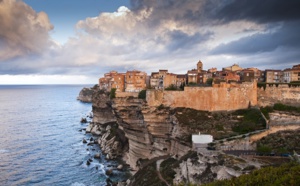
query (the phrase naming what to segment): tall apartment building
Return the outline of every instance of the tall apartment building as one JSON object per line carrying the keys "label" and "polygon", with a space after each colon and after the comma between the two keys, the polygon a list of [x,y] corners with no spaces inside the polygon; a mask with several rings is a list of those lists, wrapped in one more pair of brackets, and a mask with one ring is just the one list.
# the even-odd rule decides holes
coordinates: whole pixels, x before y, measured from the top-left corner
{"label": "tall apartment building", "polygon": [[284,70],[283,73],[283,80],[285,83],[289,83],[293,81],[300,81],[300,64],[296,65],[294,65],[291,70],[290,68]]}
{"label": "tall apartment building", "polygon": [[198,70],[196,69],[191,69],[193,70],[188,70],[187,73],[187,78],[188,84],[191,83],[197,83],[198,81]]}
{"label": "tall apartment building", "polygon": [[159,72],[152,72],[151,74],[150,81],[150,85],[152,88],[159,89],[163,89],[171,86],[172,85],[173,85],[178,88],[182,85],[186,83],[186,75],[181,75],[170,73],[169,74],[168,70],[159,70]]}
{"label": "tall apartment building", "polygon": [[135,70],[131,71],[127,71],[126,73],[125,86],[125,91],[128,92],[139,92],[147,88],[146,80],[147,78],[147,74],[144,72],[139,71]]}
{"label": "tall apartment building", "polygon": [[123,73],[119,73],[116,71],[110,71],[109,73],[105,73],[103,77],[99,79],[99,85],[100,89],[104,89],[108,91],[109,91],[113,88],[115,88],[117,92],[123,92],[125,89],[125,74]]}
{"label": "tall apartment building", "polygon": [[283,71],[279,70],[266,69],[265,72],[265,82],[268,83],[280,83],[284,82],[283,77]]}

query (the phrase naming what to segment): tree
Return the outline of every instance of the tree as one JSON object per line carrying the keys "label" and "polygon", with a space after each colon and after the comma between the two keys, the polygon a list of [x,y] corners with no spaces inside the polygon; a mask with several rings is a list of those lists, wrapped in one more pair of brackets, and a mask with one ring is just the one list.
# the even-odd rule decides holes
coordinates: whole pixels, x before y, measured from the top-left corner
{"label": "tree", "polygon": [[208,78],[206,81],[207,86],[208,85],[212,85],[213,81],[213,78]]}
{"label": "tree", "polygon": [[110,99],[114,99],[116,96],[116,88],[112,88],[110,92]]}
{"label": "tree", "polygon": [[146,90],[141,90],[138,95],[138,98],[141,99],[146,99]]}
{"label": "tree", "polygon": [[180,86],[180,89],[183,90],[184,90],[185,85],[184,81]]}

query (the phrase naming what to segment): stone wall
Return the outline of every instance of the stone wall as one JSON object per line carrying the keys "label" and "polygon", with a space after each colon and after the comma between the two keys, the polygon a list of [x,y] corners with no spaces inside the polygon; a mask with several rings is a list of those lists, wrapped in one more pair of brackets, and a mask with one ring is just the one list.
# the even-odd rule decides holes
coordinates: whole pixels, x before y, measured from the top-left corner
{"label": "stone wall", "polygon": [[268,86],[264,89],[263,87],[257,89],[258,106],[271,106],[275,104],[275,103],[279,103],[279,102],[287,105],[298,106],[300,106],[300,87],[288,87],[288,85],[278,85],[278,87],[274,86],[270,86],[266,85]]}
{"label": "stone wall", "polygon": [[132,97],[136,97],[137,98],[139,93],[137,92],[116,92],[116,97],[119,98]]}
{"label": "stone wall", "polygon": [[185,87],[184,91],[170,91],[148,90],[147,93],[147,102],[149,106],[157,106],[162,105],[172,107],[183,107],[190,108],[198,110],[215,111],[230,110],[234,110],[248,108],[250,103],[251,106],[257,106],[257,88],[256,83],[243,83],[238,86],[229,88],[223,87]]}

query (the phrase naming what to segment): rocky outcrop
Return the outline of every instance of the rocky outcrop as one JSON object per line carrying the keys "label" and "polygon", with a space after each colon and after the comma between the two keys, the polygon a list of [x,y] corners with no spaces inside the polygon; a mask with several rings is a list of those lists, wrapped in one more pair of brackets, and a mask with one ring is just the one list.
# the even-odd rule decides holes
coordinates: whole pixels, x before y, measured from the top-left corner
{"label": "rocky outcrop", "polygon": [[99,87],[96,86],[92,88],[86,88],[86,87],[81,90],[78,97],[77,96],[77,100],[79,100],[83,102],[87,102],[91,103],[92,101],[92,97],[95,91],[97,91],[97,88]]}
{"label": "rocky outcrop", "polygon": [[[255,162],[228,155],[217,151],[200,152],[188,151],[187,154],[180,158],[172,157],[165,159],[162,162],[161,160],[150,162],[149,165],[145,166],[139,171],[128,181],[128,185],[132,186],[139,185],[155,186],[158,185],[176,185],[199,184],[199,185],[211,182],[215,180],[229,179],[235,177],[251,172],[253,170],[261,167],[260,163]],[[154,167],[155,163],[158,167]]]}
{"label": "rocky outcrop", "polygon": [[86,132],[98,136],[97,142],[101,148],[103,153],[106,154],[106,159],[113,159],[119,156],[122,156],[124,152],[128,147],[128,143],[123,131],[119,129],[119,124],[118,126],[117,119],[113,112],[110,99],[109,100],[108,94],[102,91],[97,91],[92,95],[93,103],[92,107],[93,109],[93,120],[86,129]]}
{"label": "rocky outcrop", "polygon": [[235,177],[237,177],[241,175],[249,172],[249,168],[251,170],[258,168],[260,168],[260,164],[242,159],[234,156],[227,155],[217,151],[211,151],[208,153],[202,153],[190,152],[190,155],[186,156],[179,164],[178,168],[175,169],[176,174],[172,182],[176,184],[189,182],[193,184],[202,184],[211,182],[215,180],[229,179]]}
{"label": "rocky outcrop", "polygon": [[215,152],[210,152],[210,154],[198,154],[197,157],[188,159],[186,153],[190,151],[192,146],[191,141],[191,134],[189,129],[191,126],[182,124],[179,120],[183,110],[162,106],[149,106],[145,100],[134,97],[118,97],[110,100],[106,93],[99,91],[93,94],[93,119],[86,131],[98,136],[97,141],[101,148],[107,159],[111,159],[122,156],[126,162],[134,171],[138,171],[139,176],[143,168],[151,164],[146,171],[150,171],[153,162],[159,159],[163,159],[171,156],[175,158],[178,166],[174,168],[176,172],[170,184],[183,182],[200,183],[204,183],[212,180],[232,177],[241,175],[247,163],[234,167],[234,163],[226,163],[228,158]]}
{"label": "rocky outcrop", "polygon": [[279,111],[274,111],[270,113],[269,112],[270,120],[270,126],[279,125],[300,125],[300,115],[299,113],[295,113]]}
{"label": "rocky outcrop", "polygon": [[186,143],[180,139],[180,133],[178,133],[178,127],[176,121],[171,112],[170,108],[165,108],[149,107],[144,100],[132,97],[127,97],[123,98],[117,98],[113,100],[113,109],[118,121],[119,128],[123,130],[127,139],[128,139],[129,149],[125,157],[126,162],[133,168],[137,169],[140,164],[140,160],[146,159],[150,159],[161,156],[172,154],[180,156],[184,155],[190,148],[191,144]]}

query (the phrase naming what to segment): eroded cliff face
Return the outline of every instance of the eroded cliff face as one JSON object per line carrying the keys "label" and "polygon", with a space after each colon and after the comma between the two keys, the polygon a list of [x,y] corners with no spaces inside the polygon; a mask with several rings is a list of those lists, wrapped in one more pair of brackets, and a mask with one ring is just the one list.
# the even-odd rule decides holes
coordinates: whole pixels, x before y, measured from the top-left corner
{"label": "eroded cliff face", "polygon": [[243,159],[215,151],[212,151],[208,153],[201,153],[191,152],[190,155],[182,159],[178,166],[175,170],[176,174],[174,176],[173,183],[176,184],[184,183],[201,184],[208,183],[217,180],[230,179],[234,177],[237,177],[261,166],[260,164],[251,161],[247,161]]}
{"label": "eroded cliff face", "polygon": [[93,120],[86,129],[86,132],[98,136],[97,141],[102,150],[102,152],[106,154],[106,159],[113,159],[119,156],[122,156],[124,152],[128,150],[128,142],[123,131],[119,129],[116,116],[114,114],[112,107],[111,102],[106,92],[100,91],[95,91],[92,97],[93,106],[92,104],[93,114]]}
{"label": "eroded cliff face", "polygon": [[83,102],[86,102],[91,103],[92,101],[92,97],[97,88],[98,87],[93,87],[95,88],[83,88],[80,92],[78,98],[77,96],[77,100],[79,100]]}
{"label": "eroded cliff face", "polygon": [[195,184],[199,185],[211,182],[217,180],[228,179],[242,175],[250,172],[253,170],[261,167],[260,163],[242,159],[234,156],[227,155],[218,151],[200,152],[189,151],[184,156],[180,158],[174,157],[165,158],[160,160],[150,162],[147,166],[145,166],[139,171],[129,180],[127,182],[129,186],[144,185],[150,186],[165,185],[180,185]]}
{"label": "eroded cliff face", "polygon": [[[182,124],[183,117],[179,117],[183,114],[184,109],[164,107],[163,105],[157,106],[149,106],[146,101],[132,96],[126,97],[120,97],[110,100],[108,95],[99,91],[93,95],[93,111],[94,117],[92,122],[85,130],[99,136],[97,141],[108,159],[112,159],[121,156],[133,170],[138,171],[136,176],[129,182],[129,185],[135,185],[139,182],[137,178],[143,171],[146,166],[149,169],[153,169],[156,175],[157,171],[155,167],[163,167],[157,162],[173,157],[177,163],[176,167],[172,167],[174,173],[171,179],[166,178],[170,184],[183,182],[200,183],[205,183],[213,180],[234,177],[244,173],[244,170],[249,164],[245,162],[232,162],[229,156],[221,155],[217,152],[213,152],[206,154],[196,153],[195,158],[185,155],[190,151],[192,146],[190,137],[191,133],[190,128],[192,126]],[[213,117],[200,117],[205,121]],[[163,179],[159,181],[165,182]],[[206,112],[201,114],[207,114]]]}
{"label": "eroded cliff face", "polygon": [[169,108],[165,108],[149,107],[144,100],[131,97],[127,97],[123,98],[118,98],[114,99],[112,104],[115,115],[117,118],[120,129],[124,131],[126,138],[128,139],[129,149],[125,156],[126,161],[133,169],[137,169],[143,159],[150,159],[161,156],[172,154],[180,156],[184,155],[190,148],[192,144],[187,144],[180,140],[180,133],[178,133],[178,127],[176,119]]}

